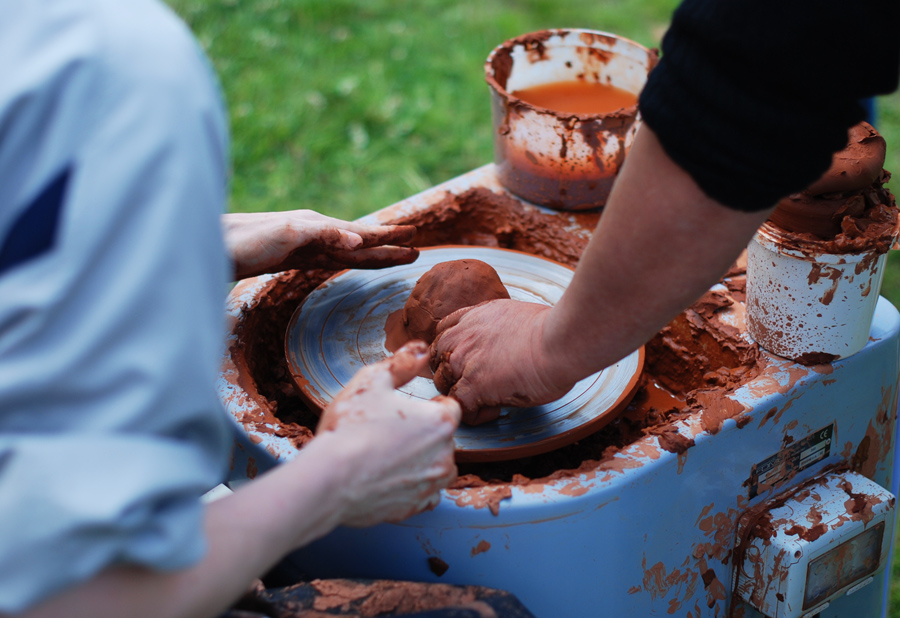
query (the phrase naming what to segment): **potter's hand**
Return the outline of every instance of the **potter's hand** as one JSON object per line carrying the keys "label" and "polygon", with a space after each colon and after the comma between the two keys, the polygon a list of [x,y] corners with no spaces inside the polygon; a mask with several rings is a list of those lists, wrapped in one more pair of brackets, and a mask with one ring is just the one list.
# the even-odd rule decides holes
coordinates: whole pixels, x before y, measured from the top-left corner
{"label": "potter's hand", "polygon": [[226,244],[235,264],[235,278],[239,279],[282,270],[320,268],[333,269],[356,268],[379,268],[413,262],[419,254],[415,248],[392,246],[409,242],[415,234],[415,226],[381,226],[342,221],[308,210],[297,210],[285,212],[223,214],[222,221]]}
{"label": "potter's hand", "polygon": [[496,300],[460,310],[448,316],[438,324],[436,338],[431,348],[431,366],[434,371],[434,382],[439,391],[457,400],[463,408],[463,422],[474,425],[497,419],[501,406],[531,406],[551,402],[564,395],[575,384],[564,382],[556,376],[554,361],[543,340],[544,323],[551,310],[547,306],[510,300]]}
{"label": "potter's hand", "polygon": [[423,370],[428,361],[428,351],[425,343],[419,341],[406,344],[391,358],[360,370],[324,412],[316,433],[335,432],[333,441],[342,452],[338,460],[347,466],[342,475],[346,482],[341,489],[347,505],[341,520],[344,525],[361,526],[403,519],[436,505],[440,498],[440,490],[447,487],[456,477],[453,436],[460,419],[460,406],[450,398],[438,397],[430,401],[411,399],[394,391]]}

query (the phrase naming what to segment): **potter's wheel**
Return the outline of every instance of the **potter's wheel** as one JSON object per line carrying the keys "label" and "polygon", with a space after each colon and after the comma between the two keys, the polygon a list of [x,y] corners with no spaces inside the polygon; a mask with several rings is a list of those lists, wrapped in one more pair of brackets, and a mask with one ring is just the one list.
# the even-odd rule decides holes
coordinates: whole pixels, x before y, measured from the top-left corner
{"label": "potter's wheel", "polygon": [[[287,359],[295,380],[306,400],[315,408],[323,409],[362,367],[386,358],[384,325],[389,315],[402,308],[418,279],[437,263],[461,259],[476,259],[490,264],[497,272],[513,299],[552,305],[561,297],[573,274],[571,269],[553,261],[516,251],[484,247],[454,247],[424,249],[415,263],[379,270],[350,270],[339,273],[315,289],[295,312],[288,326],[285,343]],[[627,404],[635,392],[643,365],[644,353],[642,348],[621,361],[579,382],[563,397],[552,403],[534,407],[504,409],[497,420],[475,427],[461,426],[455,434],[457,461],[491,461],[513,459],[550,451],[590,435],[612,420]],[[429,378],[417,377],[398,390],[411,397],[430,399],[439,394]]]}

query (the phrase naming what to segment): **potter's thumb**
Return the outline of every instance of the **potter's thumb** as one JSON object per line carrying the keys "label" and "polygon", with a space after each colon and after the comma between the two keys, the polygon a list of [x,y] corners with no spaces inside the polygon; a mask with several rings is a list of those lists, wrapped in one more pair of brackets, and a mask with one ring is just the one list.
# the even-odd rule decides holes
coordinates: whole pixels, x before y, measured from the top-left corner
{"label": "potter's thumb", "polygon": [[493,420],[499,416],[500,412],[500,407],[485,407],[481,399],[477,394],[471,383],[464,379],[460,379],[453,387],[450,391],[450,396],[458,401],[461,407],[462,413],[462,422],[468,425],[476,425]]}
{"label": "potter's thumb", "polygon": [[411,380],[424,370],[428,362],[429,357],[427,344],[422,341],[411,341],[402,347],[389,359],[388,364],[392,379],[394,388],[398,388]]}
{"label": "potter's thumb", "polygon": [[367,233],[361,233],[366,247],[382,245],[400,245],[408,243],[416,236],[417,229],[414,225],[385,225],[383,226],[367,226]]}
{"label": "potter's thumb", "polygon": [[458,401],[451,397],[443,395],[439,395],[430,400],[440,405],[440,412],[442,420],[453,425],[454,428],[459,426],[462,416],[462,409]]}

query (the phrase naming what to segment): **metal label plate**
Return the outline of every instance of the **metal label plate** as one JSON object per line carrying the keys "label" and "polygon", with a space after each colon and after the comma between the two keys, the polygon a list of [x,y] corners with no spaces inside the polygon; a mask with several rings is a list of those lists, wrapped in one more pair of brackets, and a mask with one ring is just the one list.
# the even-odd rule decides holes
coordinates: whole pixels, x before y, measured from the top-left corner
{"label": "metal label plate", "polygon": [[779,452],[752,466],[751,470],[749,495],[751,499],[763,492],[778,486],[797,473],[815,464],[829,456],[834,434],[834,423],[816,431],[804,438],[791,444]]}

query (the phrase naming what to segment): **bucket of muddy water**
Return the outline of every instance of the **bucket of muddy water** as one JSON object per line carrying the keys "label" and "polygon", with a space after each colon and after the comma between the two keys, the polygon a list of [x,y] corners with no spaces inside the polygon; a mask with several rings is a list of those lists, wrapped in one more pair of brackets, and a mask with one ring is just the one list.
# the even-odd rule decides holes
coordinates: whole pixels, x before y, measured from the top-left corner
{"label": "bucket of muddy water", "polygon": [[560,210],[583,210],[601,207],[605,204],[614,180],[631,144],[638,125],[637,98],[658,58],[657,52],[613,34],[591,30],[561,29],[526,34],[505,42],[493,50],[486,61],[485,70],[491,94],[495,160],[499,182],[514,194],[532,203]]}
{"label": "bucket of muddy water", "polygon": [[761,347],[773,353],[808,365],[826,363],[855,354],[866,345],[885,269],[887,253],[874,251],[844,254],[825,253],[828,244],[809,241],[799,244],[789,239],[788,235],[770,223],[765,223],[748,245],[746,297],[748,333]]}

